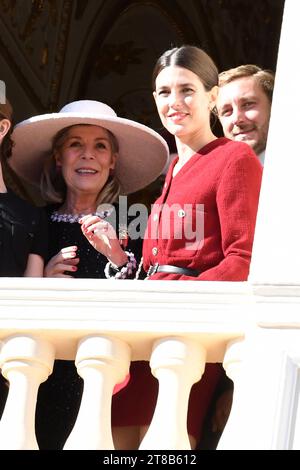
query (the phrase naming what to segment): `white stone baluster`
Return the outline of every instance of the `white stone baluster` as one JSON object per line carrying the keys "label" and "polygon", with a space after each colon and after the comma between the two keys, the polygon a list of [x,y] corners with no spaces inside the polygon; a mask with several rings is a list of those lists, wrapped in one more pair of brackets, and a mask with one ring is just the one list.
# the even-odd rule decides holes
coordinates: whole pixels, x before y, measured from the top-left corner
{"label": "white stone baluster", "polygon": [[[294,439],[296,411],[298,407],[299,393],[299,374],[298,370],[299,352],[299,330],[263,328],[257,328],[247,334],[242,350],[237,346],[235,351],[231,350],[232,361],[234,352],[236,357],[235,374],[235,388],[233,406],[229,419],[217,449],[228,450],[281,450],[294,448],[297,444]],[[240,366],[236,366],[239,360]]]}
{"label": "white stone baluster", "polygon": [[38,449],[35,433],[35,412],[38,388],[41,383],[46,380],[52,371],[54,359],[54,347],[49,343],[36,337],[30,336],[17,335],[8,338],[3,341],[0,356],[0,365],[2,369],[2,373],[9,382],[9,391],[6,404],[0,424],[0,449],[5,450]]}
{"label": "white stone baluster", "polygon": [[225,449],[234,449],[236,444],[237,437],[239,433],[240,421],[240,401],[242,397],[242,393],[240,385],[241,383],[241,371],[244,348],[244,338],[240,338],[229,343],[227,347],[223,362],[223,366],[228,377],[233,381],[234,385],[233,401],[229,417],[219,442],[218,446],[218,450]]}
{"label": "white stone baluster", "polygon": [[65,445],[64,449],[82,449],[89,450],[114,449],[111,428],[111,405],[113,389],[116,384],[121,382],[125,378],[129,371],[131,351],[127,343],[115,338],[100,336],[91,336],[81,340],[79,344],[76,359],[76,363],[78,374],[84,379],[84,387],[81,405],[75,425]]}
{"label": "white stone baluster", "polygon": [[178,337],[174,337],[157,340],[154,344],[150,363],[153,375],[159,380],[159,390],[157,402],[153,418],[148,431],[140,445],[140,449],[191,449],[187,431],[187,415],[189,395],[192,385],[201,378],[205,368],[206,350],[202,345],[195,341]]}

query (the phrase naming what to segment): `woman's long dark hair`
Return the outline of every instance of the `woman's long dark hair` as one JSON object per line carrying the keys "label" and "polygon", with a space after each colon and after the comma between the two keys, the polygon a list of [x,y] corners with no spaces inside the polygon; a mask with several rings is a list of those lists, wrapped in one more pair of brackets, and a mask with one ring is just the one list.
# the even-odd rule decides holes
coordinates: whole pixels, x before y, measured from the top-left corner
{"label": "woman's long dark hair", "polygon": [[153,90],[155,90],[155,82],[158,75],[164,68],[171,66],[176,66],[188,69],[197,75],[203,84],[206,91],[210,91],[213,87],[218,85],[218,70],[215,64],[209,55],[201,49],[197,47],[189,45],[185,45],[168,50],[161,55],[157,61],[153,71],[152,82]]}

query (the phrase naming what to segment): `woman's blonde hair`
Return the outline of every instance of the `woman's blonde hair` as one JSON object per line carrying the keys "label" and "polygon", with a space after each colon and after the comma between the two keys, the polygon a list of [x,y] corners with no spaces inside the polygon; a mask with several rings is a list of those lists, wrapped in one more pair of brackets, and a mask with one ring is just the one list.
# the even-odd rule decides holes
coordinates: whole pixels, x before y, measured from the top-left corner
{"label": "woman's blonde hair", "polygon": [[[45,157],[45,161],[41,177],[41,193],[44,200],[49,203],[63,203],[66,197],[67,187],[61,171],[57,167],[55,158],[55,154],[60,151],[68,136],[68,132],[73,126],[69,126],[62,129],[54,136],[50,153]],[[115,174],[111,174],[106,183],[99,193],[96,201],[97,205],[104,203],[114,203],[117,199],[120,193],[120,184]],[[113,133],[106,129],[113,153],[117,153],[119,149],[118,141],[117,140]],[[88,124],[77,124],[80,125],[90,125]]]}

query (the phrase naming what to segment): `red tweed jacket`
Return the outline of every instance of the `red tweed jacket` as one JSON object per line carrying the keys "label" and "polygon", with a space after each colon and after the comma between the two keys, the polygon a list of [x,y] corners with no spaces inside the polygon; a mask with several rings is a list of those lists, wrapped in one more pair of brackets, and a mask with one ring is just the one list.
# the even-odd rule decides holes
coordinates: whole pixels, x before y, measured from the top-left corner
{"label": "red tweed jacket", "polygon": [[168,172],[162,194],[155,204],[149,218],[143,247],[144,269],[148,270],[149,266],[156,263],[191,268],[199,271],[198,277],[165,273],[156,273],[149,279],[174,279],[218,281],[245,281],[248,277],[262,173],[262,167],[256,155],[247,144],[234,142],[226,138],[220,138],[207,145],[192,157],[172,179],[172,172],[177,159],[172,164]]}

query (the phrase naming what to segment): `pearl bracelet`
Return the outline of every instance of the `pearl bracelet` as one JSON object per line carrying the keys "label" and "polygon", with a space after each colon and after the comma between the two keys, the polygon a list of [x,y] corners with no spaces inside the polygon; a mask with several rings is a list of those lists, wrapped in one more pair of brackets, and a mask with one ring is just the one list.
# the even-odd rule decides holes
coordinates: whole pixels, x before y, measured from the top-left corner
{"label": "pearl bracelet", "polygon": [[127,263],[124,265],[119,267],[115,265],[110,261],[106,264],[104,271],[105,275],[107,279],[129,279],[134,273],[136,269],[137,265],[135,257],[133,253],[131,252],[125,251],[126,256],[127,255],[128,259]]}

